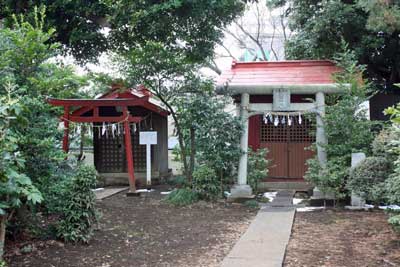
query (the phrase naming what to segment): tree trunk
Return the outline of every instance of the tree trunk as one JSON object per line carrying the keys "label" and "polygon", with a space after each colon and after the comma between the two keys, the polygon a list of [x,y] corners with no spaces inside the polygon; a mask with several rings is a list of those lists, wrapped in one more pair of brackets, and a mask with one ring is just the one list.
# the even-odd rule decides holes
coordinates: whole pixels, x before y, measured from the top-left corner
{"label": "tree trunk", "polygon": [[83,161],[84,159],[84,155],[83,151],[84,145],[85,127],[83,126],[81,127],[80,138],[80,146],[78,158],[78,161]]}
{"label": "tree trunk", "polygon": [[189,165],[186,158],[186,148],[184,142],[183,137],[178,119],[178,118],[174,110],[170,104],[165,100],[161,94],[156,94],[156,95],[167,107],[172,116],[174,121],[179,143],[180,149],[180,154],[184,167],[184,175],[187,179],[188,178],[189,170]]}
{"label": "tree trunk", "polygon": [[5,244],[6,226],[7,218],[4,214],[4,216],[0,216],[0,265],[3,260],[4,250]]}
{"label": "tree trunk", "polygon": [[220,188],[222,196],[222,198],[224,197],[224,193],[223,182],[223,169],[221,169],[220,172]]}
{"label": "tree trunk", "polygon": [[190,129],[190,161],[189,172],[187,175],[188,181],[190,185],[191,187],[192,185],[192,180],[194,168],[195,160],[195,155],[196,151],[195,146],[195,130],[192,126]]}

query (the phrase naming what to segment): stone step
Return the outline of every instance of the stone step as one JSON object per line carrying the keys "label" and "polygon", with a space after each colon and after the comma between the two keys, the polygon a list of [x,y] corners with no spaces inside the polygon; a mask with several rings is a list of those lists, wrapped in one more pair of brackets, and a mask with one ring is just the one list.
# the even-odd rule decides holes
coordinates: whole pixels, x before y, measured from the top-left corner
{"label": "stone step", "polygon": [[293,205],[293,197],[295,193],[295,191],[293,190],[281,190],[279,191],[278,191],[276,196],[272,202],[267,205],[267,206],[272,207],[292,207]]}

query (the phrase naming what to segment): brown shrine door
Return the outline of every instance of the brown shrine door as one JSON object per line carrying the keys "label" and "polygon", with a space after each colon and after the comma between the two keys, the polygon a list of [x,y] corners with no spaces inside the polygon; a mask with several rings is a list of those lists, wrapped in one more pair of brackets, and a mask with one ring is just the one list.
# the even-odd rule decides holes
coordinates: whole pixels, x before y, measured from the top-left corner
{"label": "brown shrine door", "polygon": [[[259,145],[254,147],[268,148],[269,152],[267,158],[272,161],[269,170],[268,178],[295,178],[299,179],[303,178],[307,169],[306,160],[310,158],[314,155],[314,151],[306,150],[304,149],[308,147],[315,141],[314,133],[315,129],[313,126],[311,121],[302,117],[302,123],[299,125],[297,118],[292,120],[292,125],[288,126],[287,124],[275,126],[271,123],[265,124],[263,121],[262,116],[258,116],[250,121],[250,137],[258,139]],[[257,131],[258,128],[258,135],[253,131]],[[251,143],[255,144],[253,139]],[[259,127],[255,127],[257,123]]]}

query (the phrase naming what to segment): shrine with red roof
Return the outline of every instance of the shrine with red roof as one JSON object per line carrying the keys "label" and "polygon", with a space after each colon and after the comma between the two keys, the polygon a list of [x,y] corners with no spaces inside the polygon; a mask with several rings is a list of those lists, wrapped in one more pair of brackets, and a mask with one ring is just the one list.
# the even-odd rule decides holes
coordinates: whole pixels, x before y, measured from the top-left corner
{"label": "shrine with red roof", "polygon": [[154,99],[149,91],[142,86],[135,88],[126,88],[115,84],[110,91],[95,99],[60,99],[48,98],[47,102],[52,105],[64,107],[64,113],[61,119],[64,125],[63,150],[68,154],[69,146],[70,126],[74,123],[79,124],[86,123],[92,130],[94,153],[94,164],[105,184],[130,184],[130,192],[136,192],[136,184],[141,181],[145,184],[146,170],[146,146],[139,144],[139,133],[149,131],[156,132],[156,145],[151,145],[151,170],[150,177],[159,178],[169,174],[168,163],[168,112]]}
{"label": "shrine with red roof", "polygon": [[[268,189],[283,189],[308,190],[313,186],[305,182],[304,175],[307,170],[306,161],[317,153],[318,159],[323,166],[326,162],[326,152],[323,146],[327,141],[324,129],[323,120],[325,112],[325,95],[335,93],[339,93],[345,88],[335,82],[334,75],[341,70],[334,62],[326,60],[298,60],[294,61],[262,62],[233,62],[230,69],[223,71],[217,82],[217,93],[231,95],[236,106],[236,114],[241,117],[244,124],[244,130],[240,141],[241,147],[244,152],[240,159],[237,182],[231,190],[231,198],[251,197],[252,193],[247,181],[247,149],[267,148],[269,152],[267,157],[271,160],[268,175],[265,179],[263,185]],[[307,149],[315,141],[317,145],[316,152]]]}

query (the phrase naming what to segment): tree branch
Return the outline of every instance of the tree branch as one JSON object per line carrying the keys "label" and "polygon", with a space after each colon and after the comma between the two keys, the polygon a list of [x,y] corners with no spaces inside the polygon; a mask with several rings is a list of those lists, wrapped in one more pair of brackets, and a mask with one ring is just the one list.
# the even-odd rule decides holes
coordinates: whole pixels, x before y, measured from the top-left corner
{"label": "tree branch", "polygon": [[247,31],[245,30],[243,26],[236,22],[234,22],[244,34],[250,38],[259,48],[260,49],[264,60],[267,61],[268,59],[266,55],[263,47],[262,44]]}

